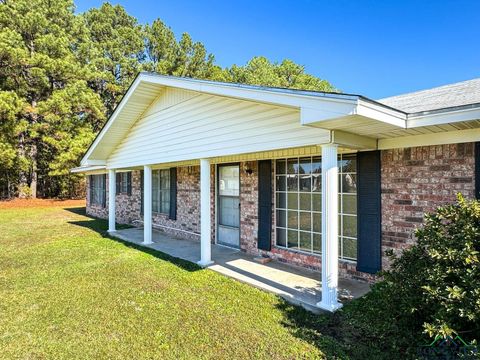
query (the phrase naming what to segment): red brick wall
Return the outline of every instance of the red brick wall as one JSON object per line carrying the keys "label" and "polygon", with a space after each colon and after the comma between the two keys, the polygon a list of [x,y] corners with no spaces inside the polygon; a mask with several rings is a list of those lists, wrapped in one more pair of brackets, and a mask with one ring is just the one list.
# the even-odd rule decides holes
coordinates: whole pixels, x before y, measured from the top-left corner
{"label": "red brick wall", "polygon": [[[382,151],[382,172],[381,176],[382,188],[382,252],[392,249],[398,252],[414,242],[414,229],[423,223],[423,213],[432,211],[437,207],[454,201],[459,191],[469,198],[474,198],[474,143],[468,143],[459,144],[398,149]],[[383,257],[383,266],[388,268],[388,259]]]}
{"label": "red brick wall", "polygon": [[[414,229],[423,222],[423,214],[443,204],[454,201],[457,192],[461,192],[469,198],[474,198],[474,143],[461,144],[395,149],[382,151],[382,251],[393,249],[397,251],[404,249],[414,242]],[[283,262],[317,270],[321,269],[321,257],[275,247],[274,221],[272,219],[272,250],[268,252],[257,249],[258,209],[258,174],[257,161],[240,163],[240,178],[241,186],[240,201],[241,207],[240,230],[240,247],[243,251],[255,255],[263,254]],[[154,214],[154,224],[168,227],[174,229],[163,229],[169,233],[183,238],[199,239],[200,227],[200,170],[199,166],[177,168],[177,221],[170,220],[167,215]],[[140,171],[134,171],[132,175],[132,196],[117,195],[117,222],[128,223],[141,218],[140,210]],[[356,271],[356,262],[339,261],[340,276],[374,281],[374,276]],[[215,242],[215,207],[216,169],[211,165],[211,200],[212,242]],[[106,209],[89,206],[89,189],[87,180],[87,213],[105,219],[108,215],[108,194]],[[383,256],[383,268],[388,267],[388,259]],[[253,174],[246,174],[245,167],[253,170]]]}

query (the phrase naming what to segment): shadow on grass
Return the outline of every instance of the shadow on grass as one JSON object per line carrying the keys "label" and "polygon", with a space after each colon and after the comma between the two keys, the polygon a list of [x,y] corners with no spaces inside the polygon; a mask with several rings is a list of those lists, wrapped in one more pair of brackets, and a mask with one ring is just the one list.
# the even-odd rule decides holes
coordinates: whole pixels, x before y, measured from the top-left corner
{"label": "shadow on grass", "polygon": [[[141,251],[161,260],[167,261],[182,269],[191,272],[201,270],[203,269],[196,264],[189,261],[174,257],[160,251],[137,244],[122,240],[112,236],[107,232],[108,226],[108,221],[103,219],[94,218],[86,214],[85,207],[78,207],[74,208],[66,208],[64,209],[75,214],[84,216],[90,219],[86,220],[70,221],[67,223],[86,228],[94,231],[101,235],[102,237],[110,239],[119,243],[126,247]],[[122,224],[116,224],[117,230],[132,228],[134,226]]]}

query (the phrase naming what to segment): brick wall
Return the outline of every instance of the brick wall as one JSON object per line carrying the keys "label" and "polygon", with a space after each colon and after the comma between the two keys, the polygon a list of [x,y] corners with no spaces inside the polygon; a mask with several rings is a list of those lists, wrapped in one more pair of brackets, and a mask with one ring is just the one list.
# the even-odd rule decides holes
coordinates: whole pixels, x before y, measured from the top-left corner
{"label": "brick wall", "polygon": [[[454,201],[459,191],[469,198],[474,198],[474,143],[469,143],[460,144],[396,149],[382,151],[382,172],[381,176],[382,188],[382,252],[392,248],[397,253],[414,243],[414,229],[423,223],[423,213],[432,211],[437,207]],[[388,258],[383,257],[383,266],[388,267]]]}
{"label": "brick wall", "polygon": [[[461,192],[469,198],[474,198],[474,143],[397,149],[382,151],[382,252],[391,249],[399,251],[414,243],[414,229],[423,222],[423,214],[443,204],[454,201],[457,192]],[[257,246],[258,212],[258,174],[257,161],[240,163],[240,178],[241,186],[240,201],[241,207],[240,230],[240,248],[247,253],[255,255],[266,255],[282,262],[317,270],[321,270],[321,257],[275,247],[274,230],[274,223],[272,219],[272,248],[269,252],[258,250]],[[199,239],[200,227],[200,170],[199,166],[177,168],[177,221],[171,220],[165,214],[154,214],[153,224],[170,228],[162,228],[168,233],[184,238]],[[132,174],[132,196],[117,194],[117,222],[128,223],[142,218],[140,211],[140,172],[135,170]],[[356,262],[339,261],[340,276],[374,281],[374,276],[356,271]],[[212,242],[215,242],[215,205],[216,169],[211,165],[211,200]],[[94,216],[104,218],[108,217],[108,194],[106,209],[89,205],[89,188],[87,179],[87,213]],[[388,267],[388,259],[383,257],[383,268]],[[253,170],[252,175],[245,172],[245,167]]]}

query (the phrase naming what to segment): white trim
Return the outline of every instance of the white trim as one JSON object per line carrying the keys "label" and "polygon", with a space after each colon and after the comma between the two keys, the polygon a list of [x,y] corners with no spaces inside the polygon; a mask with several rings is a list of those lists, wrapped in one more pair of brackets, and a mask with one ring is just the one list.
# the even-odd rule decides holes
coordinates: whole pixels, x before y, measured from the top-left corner
{"label": "white trim", "polygon": [[141,76],[138,76],[131,85],[127,92],[122,99],[118,106],[117,106],[105,125],[95,139],[82,159],[81,161],[81,165],[88,164],[90,160],[88,159],[91,154],[98,144],[103,138],[105,134],[109,129],[112,125],[116,118],[127,103],[129,98],[134,92],[139,84],[141,80]]}
{"label": "white trim", "polygon": [[470,129],[446,132],[407,136],[395,138],[381,139],[378,140],[378,149],[383,150],[395,148],[402,148],[420,146],[426,146],[448,144],[471,142],[480,141],[480,127],[475,129]]}
{"label": "white trim", "polygon": [[417,115],[413,114],[408,116],[407,124],[407,128],[413,128],[417,127],[438,125],[450,123],[455,123],[464,121],[479,120],[480,118],[480,107],[471,107],[473,108],[459,109],[439,112],[435,112],[420,114]]}
{"label": "white trim", "polygon": [[81,167],[77,167],[70,170],[71,173],[90,173],[94,174],[99,173],[105,173],[106,171],[106,166],[79,166]]}
{"label": "white trim", "polygon": [[143,214],[144,220],[144,237],[143,244],[153,244],[152,237],[152,170],[150,166],[144,166],[144,177],[143,175],[144,185],[143,187],[144,191],[144,209]]}

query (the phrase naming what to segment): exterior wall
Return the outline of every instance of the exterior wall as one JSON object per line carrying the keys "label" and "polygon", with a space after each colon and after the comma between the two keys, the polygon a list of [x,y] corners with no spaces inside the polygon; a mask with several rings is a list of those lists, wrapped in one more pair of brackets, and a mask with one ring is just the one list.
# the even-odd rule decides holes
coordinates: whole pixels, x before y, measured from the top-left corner
{"label": "exterior wall", "polygon": [[287,148],[315,145],[329,140],[329,132],[318,128],[302,126],[300,122],[300,113],[298,109],[198,93],[187,92],[178,89],[168,88],[149,106],[144,115],[131,127],[128,135],[120,143],[109,157],[107,162],[108,167],[117,168],[147,164],[157,164],[254,152],[275,150],[280,147]]}
{"label": "exterior wall", "polygon": [[[475,166],[474,161],[474,143],[420,147],[386,150],[382,151],[382,167],[381,171],[382,193],[382,253],[391,248],[398,252],[414,243],[414,229],[423,223],[423,214],[432,210],[441,205],[455,200],[456,193],[460,192],[470,199],[474,197]],[[240,162],[240,201],[241,207],[240,230],[240,249],[252,255],[265,255],[282,262],[317,270],[321,270],[321,257],[275,247],[274,219],[272,219],[272,251],[257,250],[258,211],[258,170],[256,161]],[[166,232],[182,238],[199,239],[200,227],[200,209],[199,205],[200,193],[200,166],[177,167],[177,221],[170,220],[167,215],[155,214],[153,222]],[[142,218],[140,211],[140,171],[134,171],[132,175],[132,196],[117,195],[117,221],[127,223]],[[340,276],[371,281],[375,281],[375,276],[356,271],[356,262],[340,260],[339,265]],[[215,242],[215,229],[216,219],[215,210],[216,165],[211,165],[211,174],[212,242]],[[87,182],[87,214],[107,219],[108,199],[106,208],[91,207],[89,203],[89,188]],[[382,268],[389,268],[388,258],[384,256],[382,260]],[[253,174],[246,174],[245,167],[253,170]],[[274,195],[272,191],[272,204]]]}
{"label": "exterior wall", "polygon": [[[468,198],[474,199],[475,164],[474,155],[474,143],[464,143],[448,145],[417,147],[382,151],[382,169],[381,173],[382,195],[382,253],[391,248],[397,253],[414,243],[414,229],[423,223],[423,214],[447,203],[455,201],[457,192],[460,192]],[[388,258],[383,257],[383,267],[388,267]]]}

